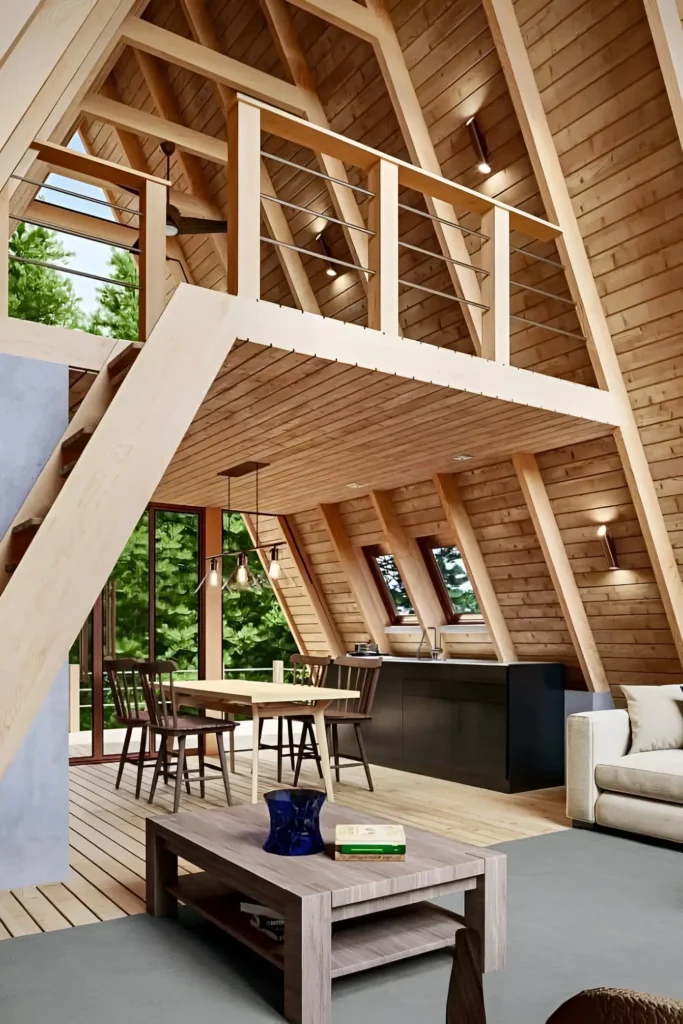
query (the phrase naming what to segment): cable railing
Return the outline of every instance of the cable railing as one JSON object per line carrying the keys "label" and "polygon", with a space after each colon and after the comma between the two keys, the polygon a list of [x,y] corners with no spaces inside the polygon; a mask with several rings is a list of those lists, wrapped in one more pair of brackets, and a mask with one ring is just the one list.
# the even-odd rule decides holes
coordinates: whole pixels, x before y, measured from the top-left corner
{"label": "cable railing", "polygon": [[[575,301],[563,293],[567,285],[563,277],[557,290],[525,269],[538,266],[564,273],[562,263],[544,251],[537,253],[527,245],[554,243],[560,228],[542,219],[240,94],[232,115],[248,128],[231,136],[238,139],[238,152],[230,157],[238,172],[229,176],[228,185],[234,194],[228,210],[251,208],[249,215],[240,217],[241,225],[257,223],[256,205],[272,203],[291,213],[291,239],[258,232],[263,245],[301,254],[325,265],[331,278],[348,272],[356,275],[319,296],[322,315],[339,315],[337,307],[360,323],[367,309],[367,326],[396,336],[415,319],[405,318],[406,311],[417,306],[408,293],[415,292],[426,307],[437,310],[435,303],[449,302],[460,307],[472,331],[479,355],[505,363],[511,362],[511,340],[515,325],[585,342],[584,335],[565,318],[577,312]],[[259,252],[239,230],[231,236],[254,297],[260,298]],[[259,189],[256,169],[260,160],[275,162],[273,185],[277,188],[279,167],[284,188],[282,197]],[[308,165],[317,153],[335,160],[353,180]],[[350,298],[345,304],[334,302],[335,296],[360,283],[368,299]],[[340,204],[337,186],[356,196],[358,217],[349,217],[350,203]],[[319,194],[307,203],[314,179],[327,184],[329,198]],[[292,152],[276,153],[270,141],[293,144]],[[420,223],[430,224],[437,244],[433,249]],[[321,224],[328,225],[334,237],[334,252],[326,240]],[[401,232],[406,215],[411,221],[409,230]],[[240,294],[240,283],[233,281],[231,291]],[[531,242],[519,243],[518,234]],[[357,255],[367,252],[367,261]]]}

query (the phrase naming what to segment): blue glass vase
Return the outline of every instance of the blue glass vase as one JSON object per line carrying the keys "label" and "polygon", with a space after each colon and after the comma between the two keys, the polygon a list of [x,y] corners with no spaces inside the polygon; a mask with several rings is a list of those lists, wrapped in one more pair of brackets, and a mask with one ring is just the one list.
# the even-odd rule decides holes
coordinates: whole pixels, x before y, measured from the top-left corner
{"label": "blue glass vase", "polygon": [[265,852],[286,856],[302,856],[316,854],[323,851],[324,845],[319,826],[319,814],[326,797],[326,793],[315,790],[294,789],[272,791],[264,794],[270,817],[270,831],[264,846]]}

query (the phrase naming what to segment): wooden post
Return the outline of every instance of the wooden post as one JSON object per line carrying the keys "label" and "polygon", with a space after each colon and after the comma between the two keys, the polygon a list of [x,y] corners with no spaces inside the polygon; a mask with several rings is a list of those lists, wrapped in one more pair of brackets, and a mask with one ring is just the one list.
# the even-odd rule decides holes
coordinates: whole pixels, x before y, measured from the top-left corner
{"label": "wooden post", "polygon": [[369,269],[375,272],[370,275],[368,286],[368,327],[393,335],[399,335],[398,279],[398,166],[387,160],[379,160],[370,170],[368,176],[368,188],[375,194],[369,203],[368,220],[369,228],[376,233],[370,237],[368,249]]}
{"label": "wooden post", "polygon": [[329,652],[332,657],[338,657],[345,653],[344,644],[329,609],[323,593],[320,589],[313,570],[302,546],[293,523],[287,516],[278,516],[278,522],[293,561],[300,576],[305,591],[324,634]]}
{"label": "wooden post", "polygon": [[[218,575],[218,585],[212,587],[207,580],[202,589],[201,613],[202,618],[203,655],[202,659],[204,679],[219,680],[223,678],[223,623],[222,558],[216,564]],[[207,557],[221,552],[223,542],[222,519],[223,513],[221,508],[204,508],[203,525],[204,532],[202,550]],[[201,572],[202,575],[209,570],[209,562],[204,562]]]}
{"label": "wooden post", "polygon": [[228,179],[228,293],[254,299],[260,298],[260,160],[260,110],[236,98],[227,115],[228,148],[230,164]]}
{"label": "wooden post", "polygon": [[372,639],[378,646],[381,653],[390,653],[391,649],[385,630],[389,623],[387,614],[376,594],[376,587],[363,554],[353,545],[343,524],[338,506],[333,504],[320,504],[319,509],[342,570],[356,600],[361,615]]}
{"label": "wooden post", "polygon": [[683,8],[679,9],[677,0],[644,0],[644,5],[671,108],[681,144],[683,145],[683,28],[682,24]]}
{"label": "wooden post", "polygon": [[510,269],[509,212],[499,207],[493,207],[482,216],[481,231],[488,238],[482,241],[482,269],[488,271],[482,285],[482,301],[490,308],[483,313],[482,330],[482,357],[506,364],[510,363]]}
{"label": "wooden post", "polygon": [[530,453],[520,453],[513,456],[513,463],[558,597],[587,686],[592,691],[609,692],[609,685],[576,582],[535,457]]}
{"label": "wooden post", "polygon": [[451,474],[440,474],[435,477],[435,485],[448,522],[456,536],[460,552],[462,557],[480,609],[486,622],[490,638],[499,662],[509,662],[517,660],[516,652],[511,638],[474,531],[460,494],[455,476]]}
{"label": "wooden post", "polygon": [[140,186],[140,240],[139,279],[140,288],[139,297],[139,338],[143,341],[148,339],[165,306],[166,260],[166,208],[167,190],[165,186],[157,182],[147,180]]}
{"label": "wooden post", "polygon": [[373,504],[385,537],[422,628],[436,627],[437,631],[447,622],[423,557],[416,540],[406,533],[400,523],[389,493],[385,491],[372,491],[371,496]]}

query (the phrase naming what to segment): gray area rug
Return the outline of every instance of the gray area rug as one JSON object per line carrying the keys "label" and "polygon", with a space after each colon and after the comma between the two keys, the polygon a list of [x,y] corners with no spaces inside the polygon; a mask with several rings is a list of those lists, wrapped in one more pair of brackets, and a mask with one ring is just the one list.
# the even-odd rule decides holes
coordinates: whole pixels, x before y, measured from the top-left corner
{"label": "gray area rug", "polygon": [[[505,971],[485,977],[489,1024],[541,1024],[562,1001],[584,988],[604,985],[631,988],[683,999],[683,859],[680,853],[629,840],[574,830],[501,845],[509,859],[509,959]],[[181,923],[153,920],[145,915],[0,943],[0,1021],[4,1024],[43,1024],[54,1021],[75,1024],[118,1024],[122,1021],[150,1024],[191,1024],[195,1021],[219,1020],[225,1024],[269,1024],[282,1020],[280,973],[189,914]],[[440,952],[334,982],[333,1019],[338,1024],[444,1024],[450,955]]]}

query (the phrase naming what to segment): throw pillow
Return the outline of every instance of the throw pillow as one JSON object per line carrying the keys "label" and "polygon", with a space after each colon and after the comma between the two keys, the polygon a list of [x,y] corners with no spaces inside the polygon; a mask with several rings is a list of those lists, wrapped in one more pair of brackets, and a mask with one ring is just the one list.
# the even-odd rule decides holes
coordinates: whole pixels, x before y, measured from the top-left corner
{"label": "throw pillow", "polygon": [[622,691],[627,702],[632,734],[630,753],[683,748],[683,688],[677,684],[660,686],[621,686]]}

